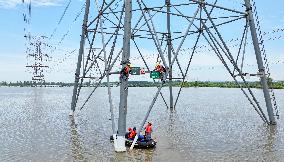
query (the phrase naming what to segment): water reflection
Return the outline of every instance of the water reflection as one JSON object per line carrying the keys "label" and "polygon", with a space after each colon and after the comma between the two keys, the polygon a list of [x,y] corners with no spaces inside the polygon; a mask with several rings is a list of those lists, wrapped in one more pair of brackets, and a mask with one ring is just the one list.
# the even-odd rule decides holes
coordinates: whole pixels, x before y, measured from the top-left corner
{"label": "water reflection", "polygon": [[170,133],[174,132],[174,127],[176,118],[175,114],[176,116],[176,111],[174,110],[170,110],[169,116],[168,129],[168,133]]}
{"label": "water reflection", "polygon": [[127,158],[126,153],[115,153],[114,158],[110,160],[114,161],[112,162],[121,161],[127,161]]}
{"label": "water reflection", "polygon": [[145,158],[145,162],[152,162],[153,160],[153,156],[155,149],[150,149],[152,150],[148,150],[146,153],[146,151],[144,152]]}
{"label": "water reflection", "polygon": [[277,139],[278,130],[276,125],[271,125],[273,126],[266,126],[266,132],[265,130],[266,137],[265,141],[264,150],[265,153],[272,152],[276,150],[277,144],[279,141]]}
{"label": "water reflection", "polygon": [[131,151],[127,150],[129,151],[125,154],[123,153],[116,153],[116,161],[138,161],[151,162],[155,161],[153,159],[154,151],[155,153],[155,148],[151,149],[135,149]]}
{"label": "water reflection", "polygon": [[83,146],[83,142],[81,142],[77,129],[77,123],[76,125],[75,120],[73,116],[70,116],[71,139],[71,150],[72,156],[75,162],[76,161],[88,161],[86,157],[84,157],[84,155],[85,149],[81,146]]}

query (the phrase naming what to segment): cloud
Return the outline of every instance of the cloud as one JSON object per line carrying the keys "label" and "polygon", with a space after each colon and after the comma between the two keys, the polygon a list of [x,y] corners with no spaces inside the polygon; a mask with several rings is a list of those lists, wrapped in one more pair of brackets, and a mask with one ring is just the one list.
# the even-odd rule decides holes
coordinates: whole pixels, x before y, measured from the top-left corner
{"label": "cloud", "polygon": [[[31,1],[33,6],[55,6],[60,5],[60,2],[64,1],[62,0],[33,0]],[[0,8],[14,8],[18,5],[22,4],[22,0],[0,0]],[[30,1],[26,0],[24,0],[28,2]]]}

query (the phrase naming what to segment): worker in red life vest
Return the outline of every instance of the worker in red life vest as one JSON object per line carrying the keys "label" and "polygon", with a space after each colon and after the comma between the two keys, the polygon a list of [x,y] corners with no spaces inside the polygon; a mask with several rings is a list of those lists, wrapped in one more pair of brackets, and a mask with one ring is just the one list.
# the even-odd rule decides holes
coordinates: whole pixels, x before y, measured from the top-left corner
{"label": "worker in red life vest", "polygon": [[136,132],[136,127],[134,127],[131,132],[129,136],[130,139],[134,139],[137,133]]}
{"label": "worker in red life vest", "polygon": [[147,126],[145,128],[145,132],[146,140],[150,140],[151,139],[152,127],[152,123],[148,122]]}
{"label": "worker in red life vest", "polygon": [[128,80],[129,74],[131,71],[131,64],[127,64],[121,71],[120,74],[120,78],[126,80],[127,78]]}
{"label": "worker in red life vest", "polygon": [[157,65],[156,63],[155,70],[161,73],[165,73],[166,71],[166,70],[162,65],[158,63]]}
{"label": "worker in red life vest", "polygon": [[166,77],[166,68],[159,63],[157,63],[155,67],[155,71],[156,71],[160,73],[161,80],[164,84],[165,83]]}
{"label": "worker in red life vest", "polygon": [[131,69],[130,64],[127,64],[124,68],[124,73],[125,71],[126,75],[129,75],[130,69],[130,67]]}
{"label": "worker in red life vest", "polygon": [[132,131],[132,128],[130,127],[129,126],[128,131],[125,136],[127,138],[129,138]]}

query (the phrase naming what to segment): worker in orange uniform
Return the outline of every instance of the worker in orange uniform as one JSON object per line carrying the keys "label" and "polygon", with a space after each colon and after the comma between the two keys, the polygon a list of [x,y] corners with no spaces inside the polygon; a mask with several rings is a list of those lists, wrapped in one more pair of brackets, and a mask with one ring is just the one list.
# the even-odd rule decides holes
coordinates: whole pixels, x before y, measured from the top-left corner
{"label": "worker in orange uniform", "polygon": [[129,136],[130,139],[134,139],[137,133],[136,132],[136,127],[134,127],[131,132]]}
{"label": "worker in orange uniform", "polygon": [[145,132],[146,140],[150,140],[151,139],[152,127],[152,123],[148,122],[147,126],[145,128]]}
{"label": "worker in orange uniform", "polygon": [[165,83],[166,77],[166,68],[160,64],[158,62],[155,67],[155,71],[159,72],[160,74],[161,80],[164,84]]}
{"label": "worker in orange uniform", "polygon": [[125,138],[129,138],[132,131],[132,128],[130,127],[129,126],[128,131],[125,136]]}
{"label": "worker in orange uniform", "polygon": [[131,64],[127,64],[120,72],[120,78],[125,80],[128,79],[129,75],[129,74],[131,71]]}

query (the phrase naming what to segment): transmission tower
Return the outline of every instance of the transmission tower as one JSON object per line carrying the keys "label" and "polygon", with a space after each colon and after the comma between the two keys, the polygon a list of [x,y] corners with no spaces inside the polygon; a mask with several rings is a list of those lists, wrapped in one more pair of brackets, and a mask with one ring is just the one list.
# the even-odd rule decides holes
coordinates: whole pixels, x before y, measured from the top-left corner
{"label": "transmission tower", "polygon": [[36,85],[41,85],[46,82],[45,81],[44,69],[50,67],[46,65],[48,60],[50,58],[48,54],[44,53],[44,51],[46,51],[49,46],[45,43],[45,36],[40,36],[38,37],[32,37],[28,49],[28,54],[27,58],[28,58],[27,68],[32,68],[32,72],[33,76],[32,75],[32,80],[35,84]]}
{"label": "transmission tower", "polygon": [[[141,131],[156,101],[158,96],[162,97],[166,107],[173,109],[175,108],[183,87],[181,86],[175,99],[172,90],[172,80],[179,80],[183,83],[188,75],[191,63],[194,57],[197,53],[197,48],[209,47],[213,55],[218,58],[247,99],[263,121],[268,124],[276,124],[274,110],[278,111],[275,99],[271,100],[271,93],[267,84],[267,80],[269,73],[264,49],[259,47],[264,43],[259,38],[262,32],[256,27],[254,18],[255,8],[251,4],[251,0],[244,0],[243,4],[238,1],[234,1],[234,6],[229,5],[227,0],[163,0],[159,1],[145,0],[105,0],[90,2],[90,0],[86,0],[85,13],[83,24],[76,72],[71,107],[72,111],[70,115],[74,115],[75,110],[82,86],[85,78],[89,78],[88,74],[97,62],[101,62],[97,68],[103,72],[98,76],[99,80],[91,93],[79,109],[83,108],[97,88],[98,88],[104,80],[108,83],[108,92],[112,124],[112,129],[115,141],[114,145],[117,152],[126,151],[124,135],[126,130],[126,122],[128,91],[128,82],[129,78],[144,74],[141,70],[143,66],[145,67],[145,74],[150,74],[153,81],[160,83],[149,106],[148,110],[137,132]],[[248,44],[250,37],[251,39],[258,69],[255,73],[248,75],[259,77],[262,87],[267,110],[267,114],[263,111],[262,106],[255,96],[246,79],[247,74],[245,71],[244,62]],[[115,126],[113,107],[110,83],[110,77],[119,78],[120,84],[120,100],[119,109],[118,130]],[[229,40],[239,33],[240,35],[240,42],[235,46],[231,46]],[[169,88],[169,99],[165,98],[161,90],[166,84]],[[145,48],[150,51],[155,51],[154,57],[146,59]],[[157,58],[157,62],[161,63],[158,65],[163,67],[164,71],[157,71],[153,58]],[[129,65],[137,60],[139,60],[145,65],[136,67]],[[235,31],[229,27],[226,29],[227,24],[234,24],[241,31]],[[91,58],[94,47],[100,49],[96,56]],[[120,65],[120,71],[114,71],[112,67]],[[85,51],[86,41],[89,50]],[[134,144],[138,136],[135,136]],[[236,46],[238,50],[233,50]],[[158,73],[158,77],[154,75]],[[86,56],[87,59],[82,59]]]}
{"label": "transmission tower", "polygon": [[32,36],[30,27],[32,18],[32,2],[31,0],[23,1],[25,0],[22,1],[23,11],[23,17],[25,25],[24,28],[24,32],[26,51],[25,51],[27,59],[27,68],[31,68],[33,70],[30,70],[33,76],[32,75],[32,80],[35,85],[41,85],[45,82],[44,69],[49,67],[46,64],[50,57],[49,55],[45,53],[50,46],[46,43],[46,38],[48,37],[42,36]]}

